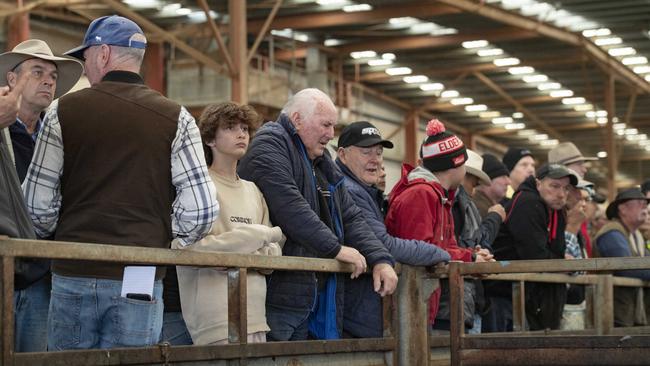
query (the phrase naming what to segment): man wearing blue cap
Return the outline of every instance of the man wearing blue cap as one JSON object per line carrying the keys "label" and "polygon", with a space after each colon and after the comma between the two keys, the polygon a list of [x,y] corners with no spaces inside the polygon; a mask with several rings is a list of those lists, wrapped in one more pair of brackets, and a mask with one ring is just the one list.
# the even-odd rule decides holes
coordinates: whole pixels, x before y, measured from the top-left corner
{"label": "man wearing blue cap", "polygon": [[[120,16],[107,16],[93,20],[81,46],[66,53],[83,61],[91,87],[66,95],[53,104],[45,117],[43,129],[39,136],[33,160],[23,187],[28,208],[38,236],[63,241],[169,248],[171,240],[176,239],[183,245],[191,245],[208,232],[218,212],[218,205],[202,152],[200,134],[194,119],[186,109],[145,86],[139,73],[146,46],[146,39],[138,24]],[[101,262],[54,260],[52,264],[52,288],[48,326],[48,350],[129,347],[152,345],[159,342],[163,318],[162,283],[164,268],[138,266]]]}

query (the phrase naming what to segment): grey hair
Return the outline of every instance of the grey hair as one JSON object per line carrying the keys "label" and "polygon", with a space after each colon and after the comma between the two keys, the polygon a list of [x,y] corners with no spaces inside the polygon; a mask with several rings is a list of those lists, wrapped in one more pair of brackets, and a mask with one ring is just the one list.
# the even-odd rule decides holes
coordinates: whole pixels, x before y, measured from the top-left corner
{"label": "grey hair", "polygon": [[318,106],[325,104],[329,104],[335,107],[329,96],[319,89],[313,88],[307,88],[301,90],[291,97],[282,109],[282,113],[283,113],[290,117],[294,113],[299,113],[303,119],[309,120],[312,117]]}
{"label": "grey hair", "polygon": [[145,49],[117,46],[111,45],[110,47],[115,56],[114,60],[118,63],[129,63],[140,67],[144,59]]}

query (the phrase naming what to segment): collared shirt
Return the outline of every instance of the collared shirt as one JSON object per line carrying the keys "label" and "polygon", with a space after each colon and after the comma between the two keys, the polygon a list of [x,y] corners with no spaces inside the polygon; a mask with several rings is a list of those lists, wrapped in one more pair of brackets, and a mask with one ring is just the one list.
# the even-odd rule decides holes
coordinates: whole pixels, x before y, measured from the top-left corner
{"label": "collared shirt", "polygon": [[[33,133],[30,135],[33,141],[36,142],[40,131],[41,130],[43,125],[43,121],[41,117],[37,120],[35,128]],[[20,119],[21,118],[17,118],[15,124],[16,122],[16,126],[20,126],[25,132],[29,134],[27,127]]]}
{"label": "collared shirt", "polygon": [[11,139],[11,143],[15,162],[15,166],[20,182],[22,183],[26,177],[27,171],[33,156],[35,148],[35,143],[42,126],[42,119],[39,117],[34,130],[32,134],[29,133],[26,125],[18,118],[16,120],[8,129]]}
{"label": "collared shirt", "polygon": [[[171,182],[176,189],[177,194],[172,206],[171,222],[173,238],[178,238],[182,245],[192,244],[208,233],[218,213],[219,207],[217,200],[207,200],[203,197],[216,197],[215,189],[205,168],[200,169],[205,160],[198,154],[204,153],[199,130],[193,117],[185,108],[181,107],[176,135],[171,145]],[[61,127],[58,117],[58,100],[52,104],[45,117],[43,127],[37,141],[33,160],[23,186],[27,206],[38,237],[49,237],[55,232],[62,200],[60,186],[64,163],[64,147]]]}

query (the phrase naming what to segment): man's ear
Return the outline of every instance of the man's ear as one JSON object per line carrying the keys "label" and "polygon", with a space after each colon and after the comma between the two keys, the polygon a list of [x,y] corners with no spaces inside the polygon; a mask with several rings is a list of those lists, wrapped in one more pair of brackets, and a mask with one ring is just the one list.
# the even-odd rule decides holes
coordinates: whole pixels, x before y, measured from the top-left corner
{"label": "man's ear", "polygon": [[12,89],[14,88],[16,84],[18,79],[18,75],[14,72],[12,71],[10,71],[6,73],[7,85]]}
{"label": "man's ear", "polygon": [[207,146],[214,147],[216,146],[216,139],[217,138],[213,139],[205,143]]}
{"label": "man's ear", "polygon": [[345,155],[346,151],[345,148],[341,147],[338,147],[337,151],[337,155],[341,160],[344,164],[345,162]]}
{"label": "man's ear", "polygon": [[289,116],[291,121],[292,121],[296,131],[299,131],[302,126],[303,122],[302,120],[299,112],[295,111]]}

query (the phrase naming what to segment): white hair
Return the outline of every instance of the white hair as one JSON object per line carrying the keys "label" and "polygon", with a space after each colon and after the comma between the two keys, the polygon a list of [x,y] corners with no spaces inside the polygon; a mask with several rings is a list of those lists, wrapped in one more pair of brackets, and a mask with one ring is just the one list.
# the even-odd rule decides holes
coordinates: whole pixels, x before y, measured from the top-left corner
{"label": "white hair", "polygon": [[294,113],[299,113],[303,119],[308,120],[312,117],[318,106],[331,105],[335,110],[335,106],[329,96],[319,89],[313,88],[307,88],[301,90],[291,97],[282,109],[282,113],[283,113],[290,117]]}
{"label": "white hair", "polygon": [[138,67],[139,68],[142,64],[144,57],[145,49],[117,46],[111,45],[110,47],[114,55],[113,62],[120,64],[128,63]]}

